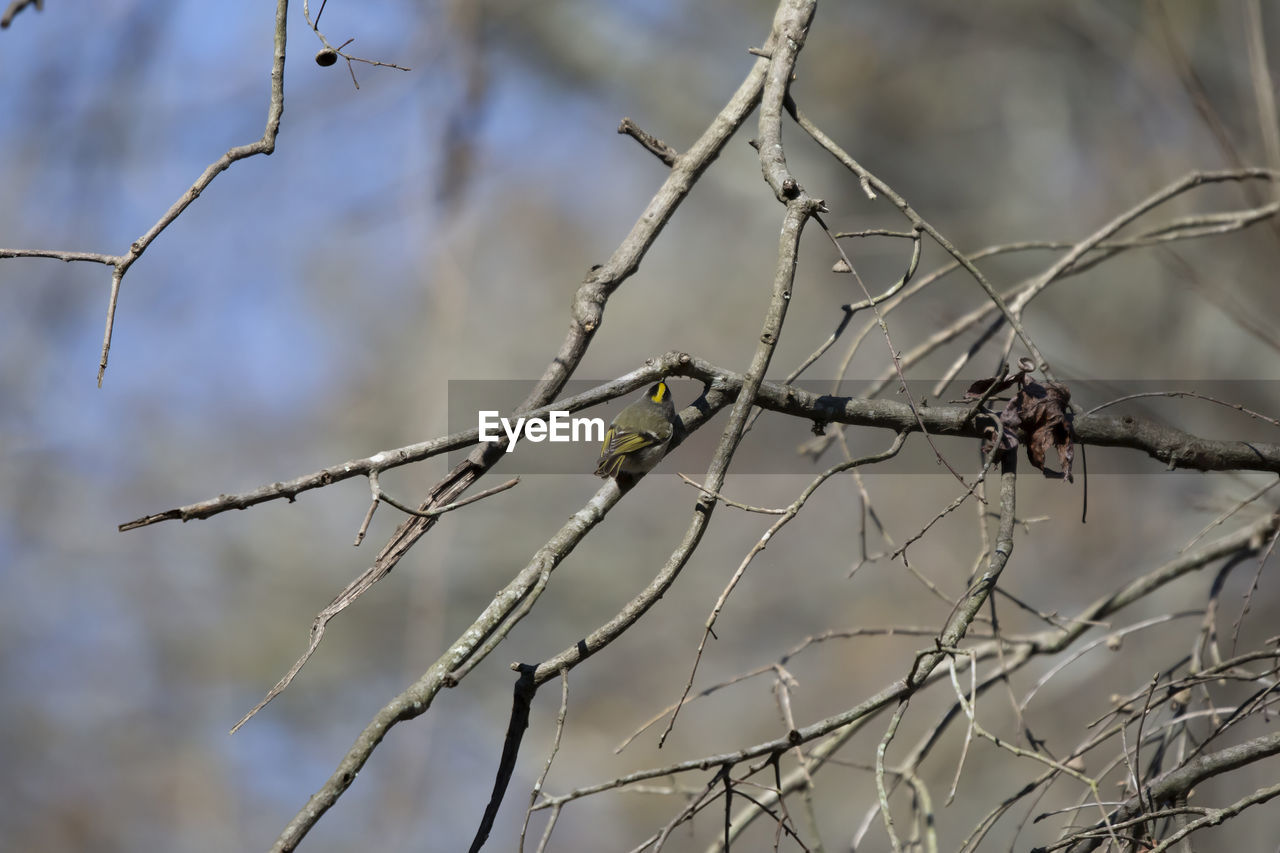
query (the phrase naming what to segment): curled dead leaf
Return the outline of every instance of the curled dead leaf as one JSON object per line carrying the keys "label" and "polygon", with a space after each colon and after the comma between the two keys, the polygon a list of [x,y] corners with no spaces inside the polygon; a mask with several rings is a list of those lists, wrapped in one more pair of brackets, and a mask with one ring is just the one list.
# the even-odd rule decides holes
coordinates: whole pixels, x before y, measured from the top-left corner
{"label": "curled dead leaf", "polygon": [[[1042,384],[1028,375],[1033,365],[1024,358],[1017,373],[976,381],[969,388],[965,395],[972,398],[987,397],[1016,386],[1018,390],[998,416],[999,424],[986,427],[982,449],[984,458],[991,452],[999,435],[1000,451],[1012,451],[1024,443],[1029,461],[1048,477],[1058,477],[1073,482],[1072,466],[1074,459],[1069,390],[1065,384],[1050,382]],[[1051,450],[1056,453],[1060,470],[1047,469],[1046,462]]]}

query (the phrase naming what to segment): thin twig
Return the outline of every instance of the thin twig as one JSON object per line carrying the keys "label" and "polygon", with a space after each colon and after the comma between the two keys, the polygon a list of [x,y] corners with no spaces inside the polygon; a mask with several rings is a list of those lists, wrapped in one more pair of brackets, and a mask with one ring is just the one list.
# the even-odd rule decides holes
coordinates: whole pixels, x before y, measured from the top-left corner
{"label": "thin twig", "polygon": [[43,0],[13,0],[0,18],[0,29],[7,29],[16,15],[29,6],[33,6],[38,11],[43,11]]}
{"label": "thin twig", "polygon": [[877,746],[875,757],[875,778],[881,814],[893,853],[901,853],[902,847],[895,831],[884,780],[885,773],[884,759],[887,748],[895,734],[908,705],[908,700],[904,698],[897,706],[884,735]]}
{"label": "thin twig", "polygon": [[501,484],[446,505],[434,507],[426,510],[415,510],[390,497],[380,486],[377,469],[369,472],[368,478],[375,502],[385,502],[400,511],[412,516],[428,518],[456,510],[498,493],[508,490],[519,484],[520,478],[516,477]]}
{"label": "thin twig", "polygon": [[1252,806],[1264,803],[1280,795],[1280,784],[1260,788],[1252,794],[1239,800],[1224,808],[1209,810],[1203,817],[1187,824],[1150,849],[1149,853],[1166,853],[1172,845],[1189,836],[1192,832],[1206,827],[1219,825]]}
{"label": "thin twig", "polygon": [[669,167],[674,165],[679,153],[672,146],[644,131],[628,117],[623,117],[616,132],[630,136],[634,139],[643,147]]}
{"label": "thin twig", "polygon": [[531,789],[529,806],[526,812],[519,836],[518,850],[523,853],[525,840],[529,822],[534,806],[546,780],[560,745],[567,713],[568,693],[568,671],[564,670],[562,674],[562,689],[560,709],[557,716],[555,732],[552,745],[541,773]]}
{"label": "thin twig", "polygon": [[1167,391],[1144,392],[1131,394],[1107,401],[1088,410],[1085,414],[1093,414],[1111,406],[1136,399],[1157,397],[1180,398],[1192,398],[1207,401],[1245,414],[1252,418],[1265,421],[1274,426],[1280,427],[1280,419],[1270,417],[1238,404],[1226,401],[1207,395],[1195,392],[1171,390]]}

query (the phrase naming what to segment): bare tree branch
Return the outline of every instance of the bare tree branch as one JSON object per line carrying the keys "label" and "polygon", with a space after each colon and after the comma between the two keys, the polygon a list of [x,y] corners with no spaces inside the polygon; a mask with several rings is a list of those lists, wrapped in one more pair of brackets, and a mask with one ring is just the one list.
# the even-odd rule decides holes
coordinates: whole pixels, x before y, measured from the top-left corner
{"label": "bare tree branch", "polygon": [[231,148],[211,164],[151,228],[131,244],[127,252],[120,256],[93,253],[46,250],[0,249],[0,259],[15,257],[42,257],[67,261],[86,261],[106,264],[113,267],[113,272],[97,381],[101,388],[111,346],[116,308],[124,275],[153,242],[209,185],[220,174],[237,161],[260,154],[267,155],[273,153],[284,105],[283,84],[287,22],[288,0],[278,0],[274,22],[274,51],[270,77],[271,85],[266,126],[261,138],[255,142]]}

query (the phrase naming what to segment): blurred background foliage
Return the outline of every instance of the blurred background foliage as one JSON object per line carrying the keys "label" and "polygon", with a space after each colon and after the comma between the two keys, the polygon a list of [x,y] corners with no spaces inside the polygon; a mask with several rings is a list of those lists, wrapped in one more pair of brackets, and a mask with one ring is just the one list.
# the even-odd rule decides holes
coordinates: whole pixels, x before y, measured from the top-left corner
{"label": "blurred background foliage", "polygon": [[[37,259],[0,260],[0,748],[0,846],[14,850],[261,850],[321,783],[371,715],[422,670],[596,486],[589,447],[579,475],[527,477],[517,489],[447,517],[382,584],[332,624],[325,644],[291,689],[233,738],[225,733],[303,650],[309,621],[368,562],[399,519],[383,507],[362,549],[350,547],[369,497],[359,480],[206,521],[118,533],[115,525],[152,511],[243,490],[444,433],[449,379],[535,379],[560,342],[576,283],[616,246],[664,175],[662,164],[613,130],[623,115],[682,150],[726,102],[769,32],[773,5],[762,1],[330,2],[321,29],[356,55],[412,67],[412,72],[362,66],[318,68],[299,2],[291,10],[284,115],[275,155],[234,164],[160,237],[126,277],[104,389],[94,387],[109,269]],[[805,112],[964,250],[1024,239],[1076,240],[1188,170],[1267,164],[1247,59],[1245,17],[1237,3],[1041,2],[821,3],[792,91]],[[124,252],[227,147],[257,139],[265,117],[272,30],[271,3],[49,2],[0,34],[0,246]],[[681,535],[696,494],[671,474],[706,465],[676,452],[559,569],[547,595],[508,644],[422,718],[397,729],[305,849],[458,850],[469,840],[488,796],[510,705],[510,660],[538,661],[575,642],[643,587]],[[1028,328],[1063,379],[1235,379],[1252,404],[1275,415],[1277,314],[1277,230],[1267,227],[1129,256],[1054,286],[1028,313]],[[696,188],[635,275],[614,297],[578,378],[611,378],[651,355],[679,348],[740,371],[751,353],[768,295],[781,210],[760,178],[752,119]],[[615,647],[572,673],[568,732],[547,787],[556,792],[652,765],[754,743],[782,732],[767,678],[746,682],[688,708],[661,754],[653,731],[617,756],[613,746],[680,694],[705,617],[723,584],[769,520],[722,508],[674,591]],[[696,688],[770,662],[803,638],[833,627],[942,622],[947,610],[895,564],[879,561],[846,578],[859,556],[856,489],[834,481],[756,563],[722,617]],[[1023,473],[1018,509],[1042,521],[1021,538],[1005,584],[1041,609],[1065,613],[1171,556],[1220,510],[1264,481],[1250,476],[1166,474],[1154,463],[1135,476],[1090,471],[1091,521],[1079,526],[1079,491]],[[1145,682],[1191,630],[1175,621],[1075,663],[1039,695],[1028,722],[1064,751],[1116,693]],[[870,638],[822,644],[789,663],[801,724],[849,706],[902,673],[919,640]],[[858,293],[819,234],[810,232],[774,374],[783,375],[828,335]],[[668,799],[615,792],[569,806],[559,825],[557,850],[629,850],[679,808]],[[840,230],[906,225],[788,123],[788,161]],[[877,511],[900,543],[954,497],[949,476],[867,477]],[[975,747],[956,804],[939,813],[940,829],[958,830],[1037,770]],[[971,509],[950,517],[911,550],[912,564],[958,595],[978,547]],[[952,277],[894,315],[894,343],[904,349],[983,301],[971,279]],[[554,725],[556,689],[544,690],[492,847],[508,850]],[[842,850],[874,788],[867,772],[832,767],[817,801],[828,844]],[[1213,437],[1236,437],[1258,427],[1207,404],[1155,401],[1137,410]],[[902,273],[903,242],[883,239],[851,246],[868,286],[881,289]],[[726,492],[756,505],[789,504],[807,477],[731,475]],[[1196,575],[1132,612],[1132,619],[1199,606],[1210,578]],[[414,502],[446,468],[438,459],[383,478],[400,499]],[[1277,586],[1266,573],[1240,643],[1273,633]],[[1234,185],[1178,199],[1163,215],[1248,206]],[[1001,288],[1048,263],[1043,253],[983,264]],[[883,340],[868,338],[848,374],[872,378],[887,365]],[[721,818],[710,814],[673,838],[672,849],[702,849]],[[1218,849],[1245,844],[1264,819],[1249,813],[1220,830]],[[922,697],[898,737],[909,744],[940,699]],[[913,372],[936,377],[960,350],[951,347]],[[1280,53],[1280,16],[1267,6],[1265,44]],[[931,765],[945,789],[956,753],[945,749]],[[1185,59],[1204,91],[1199,107],[1178,67]],[[989,702],[989,727],[1009,726],[1007,703]],[[960,468],[975,467],[971,446],[945,446]],[[834,377],[842,344],[808,375]],[[1011,611],[1007,630],[1039,627]],[[1250,579],[1232,576],[1232,608]],[[679,382],[675,399],[688,404],[697,389]],[[922,272],[944,262],[927,246]],[[993,353],[965,375],[990,373]],[[866,743],[847,758],[870,762]]]}

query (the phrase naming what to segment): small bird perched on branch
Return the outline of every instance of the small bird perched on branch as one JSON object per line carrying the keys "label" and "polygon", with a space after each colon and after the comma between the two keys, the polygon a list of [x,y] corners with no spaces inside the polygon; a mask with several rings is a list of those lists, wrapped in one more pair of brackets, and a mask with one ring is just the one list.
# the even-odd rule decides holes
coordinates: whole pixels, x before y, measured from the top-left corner
{"label": "small bird perched on branch", "polygon": [[614,419],[606,432],[595,475],[607,478],[625,474],[638,476],[652,469],[664,455],[674,432],[675,411],[668,386],[663,380],[651,386],[643,397],[622,409]]}

